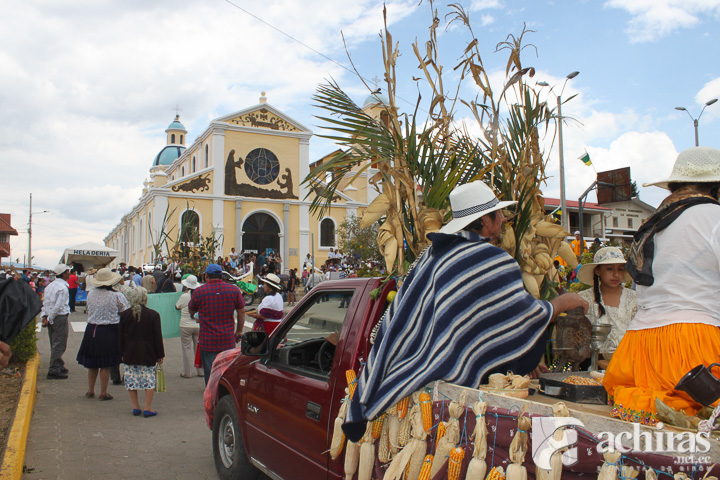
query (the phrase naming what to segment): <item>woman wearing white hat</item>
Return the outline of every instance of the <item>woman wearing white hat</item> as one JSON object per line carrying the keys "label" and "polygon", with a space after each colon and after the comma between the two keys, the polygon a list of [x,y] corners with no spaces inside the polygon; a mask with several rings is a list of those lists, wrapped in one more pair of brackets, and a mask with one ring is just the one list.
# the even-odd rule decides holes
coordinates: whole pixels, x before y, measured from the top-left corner
{"label": "woman wearing white hat", "polygon": [[720,284],[720,204],[717,197],[720,184],[720,150],[706,147],[693,147],[680,153],[668,179],[649,184],[670,190],[670,194],[662,203],[656,213],[647,219],[635,235],[629,254],[627,268],[637,285],[637,312],[611,361],[603,382],[614,403],[613,415],[635,422],[653,424],[657,422],[656,399],[670,407],[693,416],[701,407],[686,394],[673,388],[686,373],[699,364],[708,365],[716,361],[720,352],[720,296],[717,289]]}
{"label": "woman wearing white hat", "polygon": [[198,337],[200,328],[198,322],[191,317],[188,308],[191,298],[192,292],[201,285],[198,281],[196,275],[187,275],[181,281],[183,288],[183,293],[176,303],[175,308],[181,311],[180,324],[181,342],[183,361],[183,370],[180,377],[187,378],[191,378],[195,376],[203,376],[203,369],[194,367],[194,361],[196,354]]}
{"label": "woman wearing white hat", "polygon": [[263,279],[263,287],[266,293],[256,311],[245,314],[256,319],[252,330],[261,330],[271,334],[274,330],[281,322],[283,314],[283,298],[280,292],[282,290],[281,281],[277,275],[270,273]]}
{"label": "woman wearing white hat", "polygon": [[121,280],[122,276],[104,267],[86,281],[94,288],[88,292],[87,301],[87,308],[88,318],[84,336],[77,355],[77,361],[88,369],[88,390],[85,397],[94,398],[95,386],[99,374],[100,380],[100,391],[99,400],[111,400],[113,397],[107,393],[110,374],[110,367],[118,366],[121,362],[121,356],[119,348],[119,330],[120,312],[128,309],[130,305],[123,294],[112,289]]}
{"label": "woman wearing white hat", "polygon": [[625,269],[626,260],[619,248],[610,246],[599,249],[594,256],[593,263],[583,264],[577,275],[580,282],[593,287],[580,292],[580,296],[586,300],[590,306],[588,314],[593,324],[612,324],[612,329],[605,344],[601,348],[600,352],[609,358],[618,346],[637,310],[636,292],[623,286],[632,279]]}

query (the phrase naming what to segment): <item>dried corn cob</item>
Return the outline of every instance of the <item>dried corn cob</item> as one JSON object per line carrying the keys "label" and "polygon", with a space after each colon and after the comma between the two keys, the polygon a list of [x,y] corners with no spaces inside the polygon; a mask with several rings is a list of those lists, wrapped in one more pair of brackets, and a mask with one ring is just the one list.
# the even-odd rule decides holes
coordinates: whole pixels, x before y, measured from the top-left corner
{"label": "dried corn cob", "polygon": [[448,480],[458,480],[459,478],[463,460],[465,455],[465,449],[458,447],[456,447],[451,450],[449,457],[448,466]]}
{"label": "dried corn cob", "polygon": [[503,468],[504,467],[498,466],[497,467],[493,467],[490,471],[486,480],[505,480],[505,474]]}
{"label": "dried corn cob", "polygon": [[392,453],[390,448],[389,431],[389,426],[388,417],[383,423],[381,436],[377,447],[378,451],[378,458],[381,463],[388,463],[392,458]]}
{"label": "dried corn cob", "polygon": [[425,392],[421,393],[419,398],[421,407],[423,427],[426,432],[430,432],[433,424],[432,413],[432,404],[430,395]]}
{"label": "dried corn cob", "polygon": [[346,476],[346,480],[352,480],[358,468],[360,452],[360,445],[357,443],[348,441],[345,455],[344,468],[344,472]]}
{"label": "dried corn cob", "polygon": [[356,374],[354,370],[347,370],[346,373],[346,377],[348,385],[349,391],[349,398],[352,399],[357,385],[356,376]]}
{"label": "dried corn cob", "polygon": [[445,435],[446,431],[446,427],[445,422],[440,421],[438,425],[436,440],[436,454],[437,452],[437,446]]}
{"label": "dried corn cob", "polygon": [[337,459],[341,453],[346,439],[344,434],[342,431],[342,427],[349,405],[348,397],[346,396],[340,408],[337,416],[334,422],[333,434],[331,442],[330,455],[333,460]]}
{"label": "dried corn cob", "polygon": [[397,445],[400,447],[404,447],[407,443],[410,438],[411,432],[411,423],[408,416],[402,420],[400,422],[397,440]]}
{"label": "dried corn cob", "polygon": [[429,454],[424,457],[422,468],[419,475],[417,480],[430,480],[430,472],[433,461],[433,455]]}
{"label": "dried corn cob", "polygon": [[381,434],[382,434],[383,426],[385,418],[385,414],[382,414],[373,421],[372,426],[372,439],[376,440],[376,439],[380,438]]}
{"label": "dried corn cob", "polygon": [[403,399],[397,404],[398,416],[398,418],[403,419],[407,414],[410,400],[410,396],[408,396]]}
{"label": "dried corn cob", "polygon": [[371,480],[372,476],[372,471],[375,461],[375,446],[372,437],[372,428],[369,424],[361,441],[359,456],[358,475],[358,480]]}

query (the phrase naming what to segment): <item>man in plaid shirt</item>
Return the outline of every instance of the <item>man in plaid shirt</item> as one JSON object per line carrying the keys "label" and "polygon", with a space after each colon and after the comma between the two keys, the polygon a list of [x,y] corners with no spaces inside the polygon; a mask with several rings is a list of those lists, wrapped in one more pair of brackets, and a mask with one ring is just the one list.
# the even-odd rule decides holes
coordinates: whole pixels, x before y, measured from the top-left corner
{"label": "man in plaid shirt", "polygon": [[[244,301],[240,289],[236,286],[225,282],[221,279],[222,267],[216,264],[209,264],[205,272],[205,284],[195,289],[188,307],[191,316],[198,312],[200,327],[198,342],[198,347],[204,372],[205,384],[208,382],[213,362],[220,352],[234,348],[241,337],[245,318]],[[235,326],[234,312],[237,312],[237,326]]]}

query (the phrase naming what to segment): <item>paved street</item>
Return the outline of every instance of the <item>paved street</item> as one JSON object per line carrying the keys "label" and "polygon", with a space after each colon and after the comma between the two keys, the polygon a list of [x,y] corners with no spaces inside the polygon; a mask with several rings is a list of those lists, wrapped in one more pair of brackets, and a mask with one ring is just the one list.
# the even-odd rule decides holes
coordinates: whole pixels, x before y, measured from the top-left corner
{"label": "paved street", "polygon": [[[71,377],[66,380],[50,380],[46,379],[49,348],[47,333],[44,329],[39,336],[40,367],[38,372],[37,401],[32,419],[25,461],[26,466],[31,470],[23,475],[24,480],[54,479],[65,480],[106,478],[111,479],[217,479],[212,456],[211,431],[206,427],[202,399],[204,384],[202,376],[190,379],[181,378],[181,350],[179,338],[165,339],[167,393],[156,393],[152,407],[160,413],[153,418],[134,417],[131,413],[132,406],[124,386],[110,386],[108,392],[115,397],[110,401],[98,401],[99,383],[96,387],[96,397],[90,400],[84,397],[87,387],[87,370],[78,364],[75,359],[83,334],[70,329],[68,348],[64,358]],[[73,313],[70,322],[85,322],[87,316],[82,313]]]}

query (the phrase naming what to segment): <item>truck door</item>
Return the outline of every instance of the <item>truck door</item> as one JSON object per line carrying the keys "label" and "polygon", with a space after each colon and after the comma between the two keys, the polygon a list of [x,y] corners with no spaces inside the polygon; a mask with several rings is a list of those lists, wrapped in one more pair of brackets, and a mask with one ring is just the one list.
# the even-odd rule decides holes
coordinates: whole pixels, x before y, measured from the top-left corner
{"label": "truck door", "polygon": [[270,355],[267,360],[256,362],[250,372],[247,393],[247,431],[251,457],[281,478],[288,479],[300,478],[315,479],[326,479],[329,456],[325,453],[329,446],[328,436],[336,413],[331,411],[336,378],[345,378],[345,372],[338,372],[343,344],[336,348],[344,325],[349,324],[360,300],[354,289],[318,291],[298,310],[275,333],[270,341]]}

